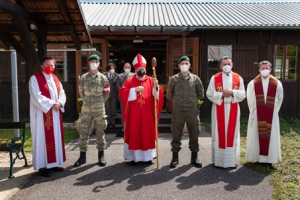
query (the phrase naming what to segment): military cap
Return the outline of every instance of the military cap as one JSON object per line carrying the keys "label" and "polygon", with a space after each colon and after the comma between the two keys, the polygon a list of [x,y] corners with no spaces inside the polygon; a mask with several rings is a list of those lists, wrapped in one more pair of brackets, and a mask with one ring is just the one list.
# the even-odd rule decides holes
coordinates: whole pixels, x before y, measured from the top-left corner
{"label": "military cap", "polygon": [[177,64],[180,64],[180,62],[185,61],[190,61],[190,60],[187,56],[183,56],[179,59]]}
{"label": "military cap", "polygon": [[88,60],[89,61],[93,60],[97,60],[100,61],[100,57],[98,55],[94,54],[90,56]]}

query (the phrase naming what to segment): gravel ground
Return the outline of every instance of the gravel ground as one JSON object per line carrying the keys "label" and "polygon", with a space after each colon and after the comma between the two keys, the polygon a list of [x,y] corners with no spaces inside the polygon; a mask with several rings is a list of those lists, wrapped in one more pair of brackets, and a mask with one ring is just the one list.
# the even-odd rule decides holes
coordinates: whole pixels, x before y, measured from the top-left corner
{"label": "gravel ground", "polygon": [[[10,163],[9,152],[2,152],[1,150],[0,155],[0,163],[7,164],[5,163]],[[25,152],[25,155],[27,159],[28,164],[30,164],[31,166],[32,162],[32,152]],[[20,163],[24,163],[24,160],[22,160],[16,159],[15,163],[17,164]]]}

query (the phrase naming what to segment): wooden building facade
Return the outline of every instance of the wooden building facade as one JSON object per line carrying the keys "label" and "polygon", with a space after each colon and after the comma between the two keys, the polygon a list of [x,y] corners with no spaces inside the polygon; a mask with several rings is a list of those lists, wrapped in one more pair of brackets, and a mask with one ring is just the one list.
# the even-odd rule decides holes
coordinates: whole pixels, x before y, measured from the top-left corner
{"label": "wooden building facade", "polygon": [[[272,73],[283,83],[285,97],[280,112],[281,116],[300,116],[300,30],[300,25],[288,25],[281,27],[275,26],[267,27],[258,25],[254,27],[237,25],[229,27],[206,26],[194,25],[174,26],[162,25],[158,26],[148,25],[141,26],[137,25],[111,25],[105,24],[95,25],[86,14],[85,7],[82,2],[83,12],[85,16],[94,47],[97,52],[85,51],[65,51],[64,58],[68,62],[64,67],[58,67],[55,73],[59,76],[67,95],[67,102],[64,117],[64,122],[72,122],[78,118],[78,106],[75,100],[78,96],[77,87],[77,76],[87,71],[87,59],[90,54],[97,53],[102,57],[101,64],[103,71],[108,62],[114,62],[122,67],[123,61],[131,63],[137,53],[141,53],[148,61],[147,74],[151,76],[151,57],[157,57],[157,69],[159,82],[165,89],[169,79],[173,74],[178,73],[177,61],[183,54],[190,57],[192,65],[191,71],[200,77],[206,90],[208,86],[211,76],[219,71],[217,60],[226,55],[232,57],[234,65],[232,69],[243,77],[245,86],[258,74],[258,63],[263,60],[269,60],[273,65]],[[10,72],[10,52],[0,52],[0,121],[12,119],[12,102]],[[22,56],[18,55],[18,67],[20,118],[29,121],[29,102],[28,81],[32,71]],[[201,108],[201,117],[210,117],[211,111],[211,103],[206,97]],[[242,116],[248,116],[249,112],[246,99],[240,104]],[[165,110],[171,113],[172,109],[170,102],[166,101]],[[118,6],[109,4],[102,6]],[[63,76],[63,68],[67,76]],[[292,7],[296,5],[300,8],[299,2]],[[105,11],[101,14],[105,17]],[[142,3],[135,6],[145,5]],[[231,5],[225,3],[226,7]],[[128,5],[135,5],[133,2]],[[100,22],[104,22],[96,17]]]}

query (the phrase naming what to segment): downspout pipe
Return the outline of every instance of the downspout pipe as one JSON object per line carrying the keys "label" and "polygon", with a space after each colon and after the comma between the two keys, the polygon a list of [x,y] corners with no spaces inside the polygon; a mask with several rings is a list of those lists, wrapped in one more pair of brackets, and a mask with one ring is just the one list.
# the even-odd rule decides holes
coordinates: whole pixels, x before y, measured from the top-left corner
{"label": "downspout pipe", "polygon": [[[13,122],[19,122],[19,112],[18,87],[17,62],[17,56],[16,51],[11,51],[11,69],[12,87],[12,93],[13,111]],[[14,131],[14,135],[17,137],[19,137],[20,136],[19,131],[19,129],[15,129]]]}

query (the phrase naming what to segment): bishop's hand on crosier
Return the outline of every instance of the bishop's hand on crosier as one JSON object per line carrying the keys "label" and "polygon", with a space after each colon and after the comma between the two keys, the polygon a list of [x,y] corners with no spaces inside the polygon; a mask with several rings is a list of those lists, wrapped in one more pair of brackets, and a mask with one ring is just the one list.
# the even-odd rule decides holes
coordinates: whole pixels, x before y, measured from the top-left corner
{"label": "bishop's hand on crosier", "polygon": [[157,78],[153,78],[154,83],[157,85],[158,85],[158,79]]}

